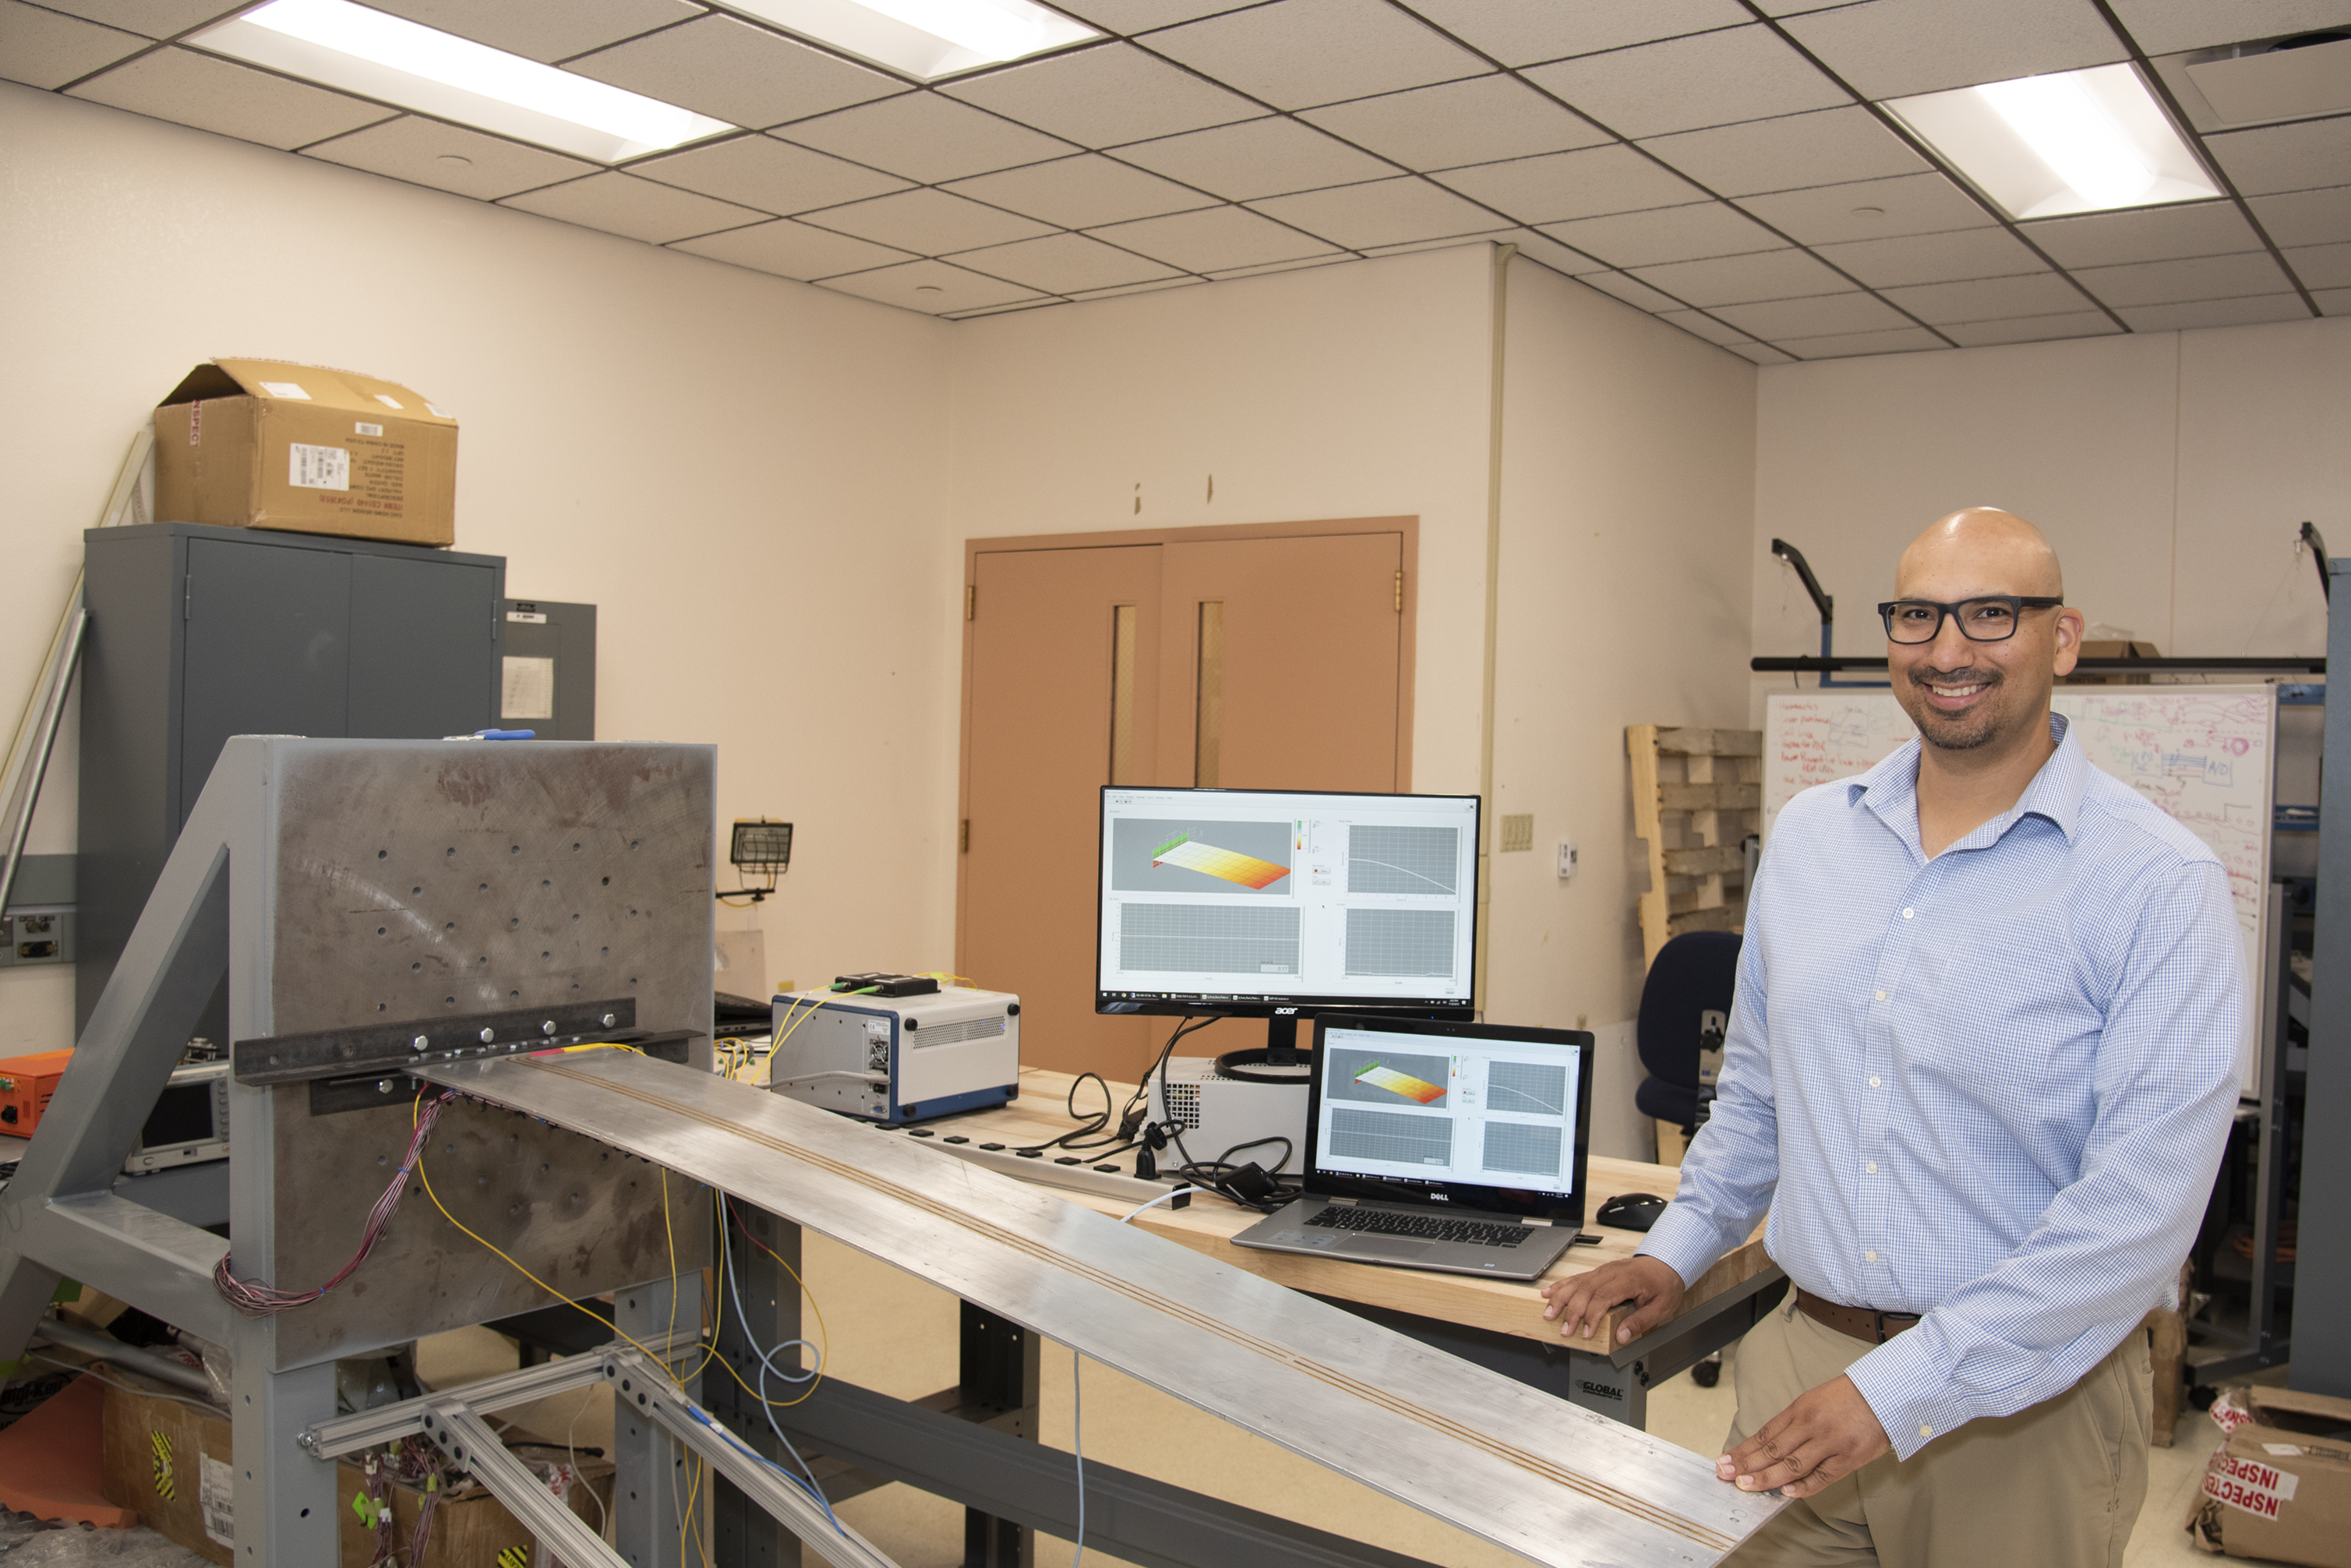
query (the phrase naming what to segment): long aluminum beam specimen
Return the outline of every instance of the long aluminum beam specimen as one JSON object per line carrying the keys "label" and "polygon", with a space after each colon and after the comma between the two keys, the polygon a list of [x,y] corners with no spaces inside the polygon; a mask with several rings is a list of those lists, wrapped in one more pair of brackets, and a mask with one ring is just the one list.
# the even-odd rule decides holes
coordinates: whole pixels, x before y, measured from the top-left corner
{"label": "long aluminum beam specimen", "polygon": [[1731,1551],[1781,1505],[1721,1485],[1708,1459],[1010,1178],[771,1093],[622,1051],[434,1066],[420,1076],[601,1140],[728,1192],[890,1263],[1443,1520],[1547,1566],[1649,1563],[1711,1564]]}

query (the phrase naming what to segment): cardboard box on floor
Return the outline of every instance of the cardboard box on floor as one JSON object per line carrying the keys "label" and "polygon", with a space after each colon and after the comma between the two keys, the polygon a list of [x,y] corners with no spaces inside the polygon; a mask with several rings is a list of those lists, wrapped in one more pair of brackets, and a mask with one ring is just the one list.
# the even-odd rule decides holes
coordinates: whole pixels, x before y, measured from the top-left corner
{"label": "cardboard box on floor", "polygon": [[454,493],[458,427],[455,420],[407,387],[363,375],[272,361],[225,359],[195,367],[154,412],[157,519],[277,529],[439,546],[454,544]]}
{"label": "cardboard box on floor", "polygon": [[[141,1522],[217,1564],[234,1562],[230,1421],[162,1395],[109,1386],[106,1391],[102,1444],[105,1495],[110,1502],[137,1511]],[[496,1499],[475,1488],[452,1492],[436,1509],[432,1540],[418,1568],[482,1568],[508,1560],[501,1554],[517,1548],[529,1560],[534,1537]],[[367,1568],[376,1542],[351,1504],[365,1486],[356,1465],[339,1465],[336,1497],[340,1568]],[[611,1469],[608,1462],[582,1459],[582,1484],[572,1488],[567,1500],[582,1520],[599,1527],[611,1502]],[[394,1537],[403,1555],[423,1496],[412,1487],[394,1486]],[[109,1375],[124,1384],[145,1381],[110,1368]]]}
{"label": "cardboard box on floor", "polygon": [[2327,1568],[2351,1568],[2351,1400],[2258,1385],[2224,1389],[2210,1412],[2225,1435],[2208,1465],[2202,1488],[2185,1524],[2193,1544],[2209,1553]]}

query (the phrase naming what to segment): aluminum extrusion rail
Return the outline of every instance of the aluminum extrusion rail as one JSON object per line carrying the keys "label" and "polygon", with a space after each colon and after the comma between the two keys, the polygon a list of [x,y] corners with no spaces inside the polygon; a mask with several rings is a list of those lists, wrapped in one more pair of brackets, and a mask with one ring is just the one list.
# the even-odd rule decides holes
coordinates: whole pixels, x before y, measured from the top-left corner
{"label": "aluminum extrusion rail", "polygon": [[429,1066],[419,1076],[621,1147],[843,1242],[1548,1568],[1636,1563],[1708,1565],[1726,1556],[1782,1504],[1723,1487],[1707,1459],[1244,1271],[931,1148],[764,1091],[619,1051]]}

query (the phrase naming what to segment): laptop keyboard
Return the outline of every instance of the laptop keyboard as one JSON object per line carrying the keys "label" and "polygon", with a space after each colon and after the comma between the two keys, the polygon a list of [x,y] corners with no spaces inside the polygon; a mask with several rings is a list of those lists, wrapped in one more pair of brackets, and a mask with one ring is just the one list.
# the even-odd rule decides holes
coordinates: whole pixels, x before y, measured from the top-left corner
{"label": "laptop keyboard", "polygon": [[1305,1225],[1403,1237],[1433,1241],[1458,1242],[1502,1247],[1518,1247],[1532,1234],[1531,1228],[1522,1225],[1467,1220],[1446,1216],[1400,1213],[1385,1210],[1328,1205],[1304,1221]]}

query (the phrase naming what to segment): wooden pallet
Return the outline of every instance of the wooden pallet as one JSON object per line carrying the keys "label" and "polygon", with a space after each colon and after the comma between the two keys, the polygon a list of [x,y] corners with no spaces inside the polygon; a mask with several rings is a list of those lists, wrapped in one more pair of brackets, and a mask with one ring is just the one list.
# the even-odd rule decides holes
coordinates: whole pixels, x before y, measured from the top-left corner
{"label": "wooden pallet", "polygon": [[1761,828],[1761,731],[1632,726],[1626,729],[1635,834],[1646,843],[1650,886],[1638,904],[1646,966],[1672,936],[1694,930],[1742,928],[1746,897],[1743,839]]}

